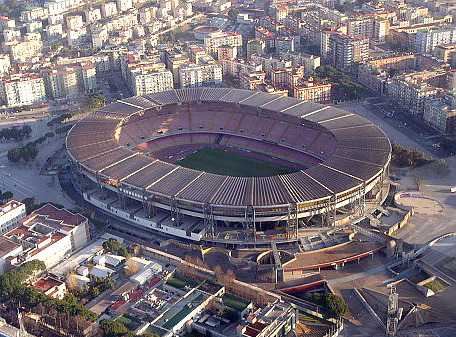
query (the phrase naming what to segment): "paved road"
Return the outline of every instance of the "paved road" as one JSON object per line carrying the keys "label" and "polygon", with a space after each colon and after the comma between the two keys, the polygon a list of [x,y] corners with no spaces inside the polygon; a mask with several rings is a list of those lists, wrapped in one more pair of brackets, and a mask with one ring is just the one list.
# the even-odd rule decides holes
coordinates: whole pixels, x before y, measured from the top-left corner
{"label": "paved road", "polygon": [[409,149],[417,149],[419,150],[428,156],[433,157],[435,156],[435,152],[425,144],[433,143],[429,140],[427,140],[422,136],[418,135],[408,128],[402,126],[396,121],[390,118],[384,118],[383,114],[378,114],[372,110],[369,104],[365,101],[360,102],[337,104],[336,107],[355,113],[369,120],[385,132],[385,133],[390,139],[390,140],[398,143]]}

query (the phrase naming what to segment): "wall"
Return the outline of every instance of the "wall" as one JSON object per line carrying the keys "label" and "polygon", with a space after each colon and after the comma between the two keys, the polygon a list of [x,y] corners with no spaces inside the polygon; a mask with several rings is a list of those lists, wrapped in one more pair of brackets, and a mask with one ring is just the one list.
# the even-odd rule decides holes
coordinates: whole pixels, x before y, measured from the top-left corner
{"label": "wall", "polygon": [[168,226],[161,225],[160,227],[153,221],[136,216],[132,218],[130,217],[130,213],[127,212],[118,208],[110,207],[108,208],[106,204],[90,195],[90,200],[87,193],[83,193],[83,196],[86,201],[114,215],[130,222],[133,222],[141,226],[157,231],[179,237],[196,241],[200,241],[204,235],[204,231],[197,234],[192,232],[187,236],[186,230]]}
{"label": "wall", "polygon": [[384,233],[388,235],[392,235],[394,232],[403,227],[407,224],[409,219],[413,216],[414,212],[414,208],[411,208],[406,214],[402,220],[392,226],[387,230]]}

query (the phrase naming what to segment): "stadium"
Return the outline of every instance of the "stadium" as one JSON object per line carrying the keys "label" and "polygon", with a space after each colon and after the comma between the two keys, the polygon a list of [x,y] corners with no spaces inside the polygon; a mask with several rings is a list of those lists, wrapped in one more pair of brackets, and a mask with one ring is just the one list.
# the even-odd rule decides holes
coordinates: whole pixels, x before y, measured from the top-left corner
{"label": "stadium", "polygon": [[91,113],[72,128],[67,136],[66,145],[71,161],[73,184],[86,201],[106,212],[125,220],[134,227],[154,233],[158,232],[194,242],[233,243],[291,242],[299,239],[300,229],[310,224],[324,226],[341,223],[350,217],[364,213],[366,202],[379,203],[386,197],[388,186],[388,173],[391,156],[390,142],[382,131],[364,118],[338,108],[260,92],[228,88],[189,88],[132,97],[107,105]]}

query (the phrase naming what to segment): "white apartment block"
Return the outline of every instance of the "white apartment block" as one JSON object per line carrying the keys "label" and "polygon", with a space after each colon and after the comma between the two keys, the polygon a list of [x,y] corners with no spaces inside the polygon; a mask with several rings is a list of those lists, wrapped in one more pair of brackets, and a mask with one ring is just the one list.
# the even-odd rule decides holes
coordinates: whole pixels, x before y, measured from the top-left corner
{"label": "white apartment block", "polygon": [[236,33],[232,32],[218,32],[213,34],[209,37],[204,38],[204,46],[208,54],[217,55],[218,47],[225,45],[234,46],[240,49],[242,46],[242,36]]}
{"label": "white apartment block", "polygon": [[262,64],[252,61],[248,62],[241,59],[226,59],[222,61],[222,69],[224,75],[230,75],[236,77],[240,77],[238,76],[244,75],[255,72],[262,72],[263,68]]}
{"label": "white apartment block", "polygon": [[63,28],[62,24],[57,24],[53,25],[50,25],[46,26],[46,33],[48,37],[57,36],[62,36],[63,32]]}
{"label": "white apartment block", "polygon": [[6,232],[18,226],[18,221],[26,215],[26,211],[25,204],[12,200],[0,206],[0,235],[2,235]]}
{"label": "white apartment block", "polygon": [[453,89],[453,91],[446,94],[443,98],[437,99],[430,99],[425,101],[424,108],[423,119],[432,127],[444,135],[451,134],[455,132],[456,110],[456,93]]}
{"label": "white apartment block", "polygon": [[39,75],[35,74],[30,74],[20,73],[18,74],[10,75],[3,78],[0,82],[0,100],[9,107],[26,105],[45,100],[45,90],[43,78]]}
{"label": "white apartment block", "polygon": [[65,23],[64,16],[63,14],[54,14],[56,15],[48,16],[48,24],[51,25],[59,24],[63,24]]}
{"label": "white apartment block", "polygon": [[132,12],[128,12],[123,15],[120,15],[116,17],[111,19],[106,25],[108,32],[110,32],[116,30],[120,30],[128,28],[131,28],[137,25],[138,25],[138,18],[136,14]]}
{"label": "white apartment block", "polygon": [[49,0],[51,1],[46,1],[44,4],[44,8],[47,8],[48,12],[49,15],[60,14],[64,13],[73,8],[75,8],[83,4],[82,0]]}
{"label": "white apartment block", "polygon": [[92,44],[93,48],[102,48],[108,40],[109,34],[106,26],[100,26],[102,27],[97,27],[92,30]]}
{"label": "white apartment block", "polygon": [[389,28],[390,24],[389,20],[385,18],[378,17],[375,19],[374,26],[374,39],[379,42],[384,43],[382,42],[386,42],[386,38],[389,33]]}
{"label": "white apartment block", "polygon": [[3,32],[2,31],[4,41],[9,42],[7,41],[12,41],[19,40],[21,36],[21,33],[19,29],[13,28],[6,28],[8,29],[4,29]]}
{"label": "white apartment block", "polygon": [[288,16],[288,8],[286,4],[284,4],[280,3],[282,4],[277,4],[272,6],[272,12],[274,16],[275,20],[276,20],[279,22],[284,22],[286,17]]}
{"label": "white apartment block", "polygon": [[122,12],[130,9],[134,7],[133,6],[132,0],[116,0],[117,6],[117,8],[118,12]]}
{"label": "white apartment block", "polygon": [[205,86],[212,86],[221,84],[222,80],[222,67],[217,64],[183,64],[179,69],[179,73],[180,87],[185,88],[192,87],[190,88]]}
{"label": "white apartment block", "polygon": [[43,30],[43,25],[41,21],[32,21],[34,22],[30,22],[26,23],[26,29],[28,33],[35,32],[39,32]]}
{"label": "white apartment block", "polygon": [[347,35],[354,38],[372,38],[374,35],[374,17],[368,15],[368,17],[349,19],[347,23]]}
{"label": "white apartment block", "polygon": [[113,15],[117,14],[117,6],[115,2],[106,2],[104,3],[103,4],[101,8],[102,14],[102,15],[104,18],[113,16]]}
{"label": "white apartment block", "polygon": [[9,55],[5,54],[0,54],[0,75],[4,74],[9,72],[11,66],[10,62],[10,58]]}
{"label": "white apartment block", "polygon": [[291,60],[293,66],[300,66],[300,65],[304,66],[304,73],[306,76],[313,75],[315,71],[321,64],[321,57],[319,56],[308,54],[287,52],[283,52],[279,55],[285,59]]}
{"label": "white apartment block", "polygon": [[417,115],[423,114],[426,100],[435,98],[437,92],[437,88],[428,84],[420,79],[414,78],[414,74],[406,74],[408,75],[397,76],[393,78],[388,88],[388,95],[391,97],[406,109],[412,114]]}
{"label": "white apartment block", "polygon": [[52,68],[43,70],[43,77],[47,96],[54,99],[59,98],[74,97],[92,91],[96,88],[96,68],[92,62],[81,62],[81,63],[62,65],[56,66]]}
{"label": "white apartment block", "polygon": [[82,28],[84,24],[83,21],[83,19],[81,15],[75,15],[73,16],[67,16],[66,19],[66,25],[69,30],[78,30]]}
{"label": "white apartment block", "polygon": [[285,59],[281,58],[276,58],[272,56],[264,55],[252,55],[251,57],[251,61],[257,64],[261,64],[264,72],[269,75],[273,69],[280,69],[287,68],[292,66],[292,61],[290,60]]}
{"label": "white apartment block", "polygon": [[28,22],[38,20],[47,16],[48,16],[49,12],[48,13],[48,8],[38,7],[31,7],[26,10],[22,11],[21,12],[21,21],[26,22]]}
{"label": "white apartment block", "polygon": [[100,8],[90,8],[85,11],[85,21],[88,23],[93,23],[99,20],[101,20],[102,17]]}
{"label": "white apartment block", "polygon": [[449,27],[442,27],[434,29],[428,30],[422,30],[417,32],[415,38],[415,50],[420,53],[432,53],[436,46],[456,43],[456,27],[451,26]]}
{"label": "white apartment block", "polygon": [[4,47],[9,53],[12,60],[16,62],[26,62],[30,58],[35,56],[40,52],[43,45],[40,34],[38,33],[28,33],[22,42],[17,41],[5,42]]}
{"label": "white apartment block", "polygon": [[145,70],[138,69],[131,72],[131,87],[134,95],[140,95],[153,93],[165,91],[173,89],[173,76],[170,71],[165,69]]}

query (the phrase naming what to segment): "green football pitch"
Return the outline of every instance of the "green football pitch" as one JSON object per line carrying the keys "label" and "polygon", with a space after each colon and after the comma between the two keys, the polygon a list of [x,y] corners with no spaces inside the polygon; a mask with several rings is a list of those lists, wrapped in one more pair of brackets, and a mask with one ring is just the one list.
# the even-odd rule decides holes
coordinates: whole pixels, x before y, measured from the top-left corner
{"label": "green football pitch", "polygon": [[294,172],[293,169],[260,160],[241,154],[213,148],[202,148],[175,163],[185,167],[207,172],[218,174],[231,176],[252,177],[270,176]]}

